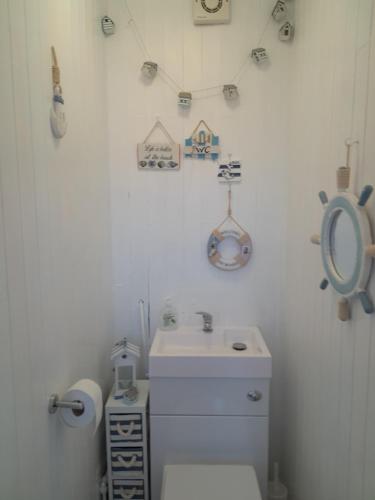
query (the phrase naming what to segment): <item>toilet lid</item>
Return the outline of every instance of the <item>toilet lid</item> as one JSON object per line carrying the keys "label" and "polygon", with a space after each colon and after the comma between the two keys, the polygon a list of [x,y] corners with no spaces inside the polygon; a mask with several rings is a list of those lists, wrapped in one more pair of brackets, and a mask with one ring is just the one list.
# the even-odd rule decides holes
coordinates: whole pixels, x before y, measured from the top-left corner
{"label": "toilet lid", "polygon": [[163,485],[161,499],[167,500],[261,500],[259,488],[254,468],[250,466],[234,465],[167,465],[164,469]]}

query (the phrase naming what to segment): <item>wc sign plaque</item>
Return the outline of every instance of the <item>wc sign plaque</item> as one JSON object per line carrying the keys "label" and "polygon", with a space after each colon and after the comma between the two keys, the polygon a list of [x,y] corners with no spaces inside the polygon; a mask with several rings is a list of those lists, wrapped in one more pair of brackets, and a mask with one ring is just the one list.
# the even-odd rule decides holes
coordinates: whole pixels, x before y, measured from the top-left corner
{"label": "wc sign plaque", "polygon": [[[157,171],[164,170],[178,170],[180,167],[180,145],[174,142],[170,135],[160,121],[157,121],[145,140],[137,145],[138,167],[141,170],[153,170]],[[150,137],[158,127],[166,137],[167,141],[165,142],[151,142]]]}
{"label": "wc sign plaque", "polygon": [[185,140],[184,154],[185,158],[194,158],[204,160],[208,159],[217,160],[220,154],[219,137],[213,133],[204,120],[201,120],[192,133],[190,137]]}

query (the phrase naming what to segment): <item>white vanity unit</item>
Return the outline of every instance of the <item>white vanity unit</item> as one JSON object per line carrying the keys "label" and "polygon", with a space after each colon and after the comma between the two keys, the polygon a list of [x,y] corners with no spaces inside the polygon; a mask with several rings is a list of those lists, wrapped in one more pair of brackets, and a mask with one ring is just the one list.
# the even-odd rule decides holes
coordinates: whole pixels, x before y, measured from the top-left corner
{"label": "white vanity unit", "polygon": [[271,375],[271,356],[258,328],[214,328],[213,333],[206,333],[195,327],[181,327],[173,332],[157,331],[150,353],[150,404],[151,426],[151,486],[152,500],[160,500],[160,495],[164,466],[176,464],[243,464],[254,465],[264,500],[266,496],[268,455],[269,399],[269,390]]}

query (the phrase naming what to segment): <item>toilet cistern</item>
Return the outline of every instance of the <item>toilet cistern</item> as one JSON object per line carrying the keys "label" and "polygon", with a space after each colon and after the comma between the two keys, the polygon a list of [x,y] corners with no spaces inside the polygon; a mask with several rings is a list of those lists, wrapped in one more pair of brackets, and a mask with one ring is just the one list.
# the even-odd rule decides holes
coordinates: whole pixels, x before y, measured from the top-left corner
{"label": "toilet cistern", "polygon": [[201,315],[203,318],[203,323],[204,321],[203,328],[203,332],[208,333],[212,333],[213,331],[212,322],[213,324],[213,316],[209,313],[203,311],[199,311],[195,313],[198,315]]}

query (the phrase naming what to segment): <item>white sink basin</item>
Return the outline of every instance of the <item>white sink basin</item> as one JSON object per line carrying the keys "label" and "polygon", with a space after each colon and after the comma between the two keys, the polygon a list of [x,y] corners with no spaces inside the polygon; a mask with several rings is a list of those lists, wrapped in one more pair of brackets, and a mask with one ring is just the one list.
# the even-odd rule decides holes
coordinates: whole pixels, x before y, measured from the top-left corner
{"label": "white sink basin", "polygon": [[[213,333],[206,333],[199,327],[180,326],[176,331],[167,331],[157,330],[150,352],[149,368],[151,377],[168,377],[209,378],[213,377],[234,378],[271,378],[272,370],[270,353],[258,328],[254,327],[237,328],[215,327]],[[241,343],[246,346],[246,350],[238,351],[233,348],[233,343]]]}

